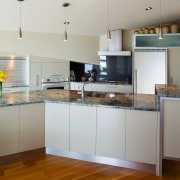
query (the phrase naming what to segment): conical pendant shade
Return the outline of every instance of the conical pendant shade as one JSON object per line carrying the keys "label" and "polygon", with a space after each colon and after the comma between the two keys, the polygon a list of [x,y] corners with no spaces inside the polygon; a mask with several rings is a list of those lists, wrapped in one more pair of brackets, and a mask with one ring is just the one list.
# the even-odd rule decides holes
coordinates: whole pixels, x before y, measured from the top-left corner
{"label": "conical pendant shade", "polygon": [[18,33],[18,39],[22,39],[22,31],[20,26]]}
{"label": "conical pendant shade", "polygon": [[107,39],[110,40],[111,38],[111,33],[109,29],[108,30],[107,35]]}
{"label": "conical pendant shade", "polygon": [[162,27],[160,26],[159,30],[159,34],[158,39],[161,40],[163,39]]}
{"label": "conical pendant shade", "polygon": [[67,31],[65,29],[64,36],[64,41],[67,41]]}

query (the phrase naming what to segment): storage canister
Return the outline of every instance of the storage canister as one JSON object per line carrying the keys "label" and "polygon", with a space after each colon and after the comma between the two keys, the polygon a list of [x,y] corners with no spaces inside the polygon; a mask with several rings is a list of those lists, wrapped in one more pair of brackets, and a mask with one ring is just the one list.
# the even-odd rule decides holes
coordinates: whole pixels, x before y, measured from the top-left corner
{"label": "storage canister", "polygon": [[143,34],[145,32],[141,29],[137,32],[139,32],[139,34]]}
{"label": "storage canister", "polygon": [[166,34],[167,33],[169,33],[169,26],[168,25],[164,25],[162,28],[162,32]]}
{"label": "storage canister", "polygon": [[150,34],[154,34],[155,32],[154,28],[150,28],[149,32]]}
{"label": "storage canister", "polygon": [[144,28],[144,34],[149,34],[149,29],[148,28]]}
{"label": "storage canister", "polygon": [[170,27],[170,32],[173,33],[178,33],[178,27],[177,23],[172,23]]}
{"label": "storage canister", "polygon": [[155,29],[155,33],[158,34],[159,32],[160,27],[158,26],[156,26]]}

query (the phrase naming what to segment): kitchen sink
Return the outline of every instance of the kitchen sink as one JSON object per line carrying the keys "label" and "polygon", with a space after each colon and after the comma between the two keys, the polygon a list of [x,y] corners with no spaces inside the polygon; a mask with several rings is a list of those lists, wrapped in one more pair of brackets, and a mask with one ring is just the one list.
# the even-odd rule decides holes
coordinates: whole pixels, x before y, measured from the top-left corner
{"label": "kitchen sink", "polygon": [[112,98],[116,96],[116,94],[115,93],[105,92],[98,92],[95,91],[91,92],[87,92],[85,93],[85,97],[91,97],[104,98]]}

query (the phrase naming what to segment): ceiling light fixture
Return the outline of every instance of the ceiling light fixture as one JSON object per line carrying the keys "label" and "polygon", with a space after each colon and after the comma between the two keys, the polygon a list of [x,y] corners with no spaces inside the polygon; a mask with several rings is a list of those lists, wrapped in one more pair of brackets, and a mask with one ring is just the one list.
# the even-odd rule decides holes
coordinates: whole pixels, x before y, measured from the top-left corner
{"label": "ceiling light fixture", "polygon": [[66,8],[70,6],[70,3],[65,2],[65,3],[62,4],[62,5],[65,9],[65,19],[64,26],[65,24],[64,38],[63,40],[66,41],[68,40],[67,29],[67,25],[68,25],[71,23],[67,21],[66,18]]}
{"label": "ceiling light fixture", "polygon": [[149,11],[153,9],[153,8],[149,6],[150,7],[148,7],[144,10]]}
{"label": "ceiling light fixture", "polygon": [[161,11],[161,5],[162,7],[161,2],[161,0],[160,1],[160,7],[159,5],[160,9],[160,20],[159,31],[158,35],[159,33],[158,38],[160,40],[164,39],[163,38],[162,25]]}
{"label": "ceiling light fixture", "polygon": [[109,16],[110,12],[109,13],[110,9],[110,6],[109,8],[110,0],[108,0],[107,5],[108,3],[108,18],[107,16],[108,20],[108,28],[107,35],[107,39],[110,40],[111,38],[110,25],[110,21],[109,23],[110,16],[109,18],[110,14]]}
{"label": "ceiling light fixture", "polygon": [[23,0],[17,0],[19,3],[19,26],[18,35],[18,39],[22,39],[22,35],[21,22],[22,11],[21,8],[21,2],[25,1]]}

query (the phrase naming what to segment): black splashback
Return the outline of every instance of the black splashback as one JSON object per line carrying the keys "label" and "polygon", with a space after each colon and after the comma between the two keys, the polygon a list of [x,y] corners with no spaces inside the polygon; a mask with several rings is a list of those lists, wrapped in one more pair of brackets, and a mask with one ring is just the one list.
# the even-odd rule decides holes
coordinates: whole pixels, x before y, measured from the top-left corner
{"label": "black splashback", "polygon": [[132,56],[100,56],[100,65],[90,64],[75,62],[71,61],[70,64],[70,70],[73,70],[76,78],[75,81],[80,82],[82,77],[83,76],[87,77],[87,80],[90,76],[90,71],[94,71],[95,73],[95,79],[93,80],[100,82],[116,82],[121,83],[132,84]]}

